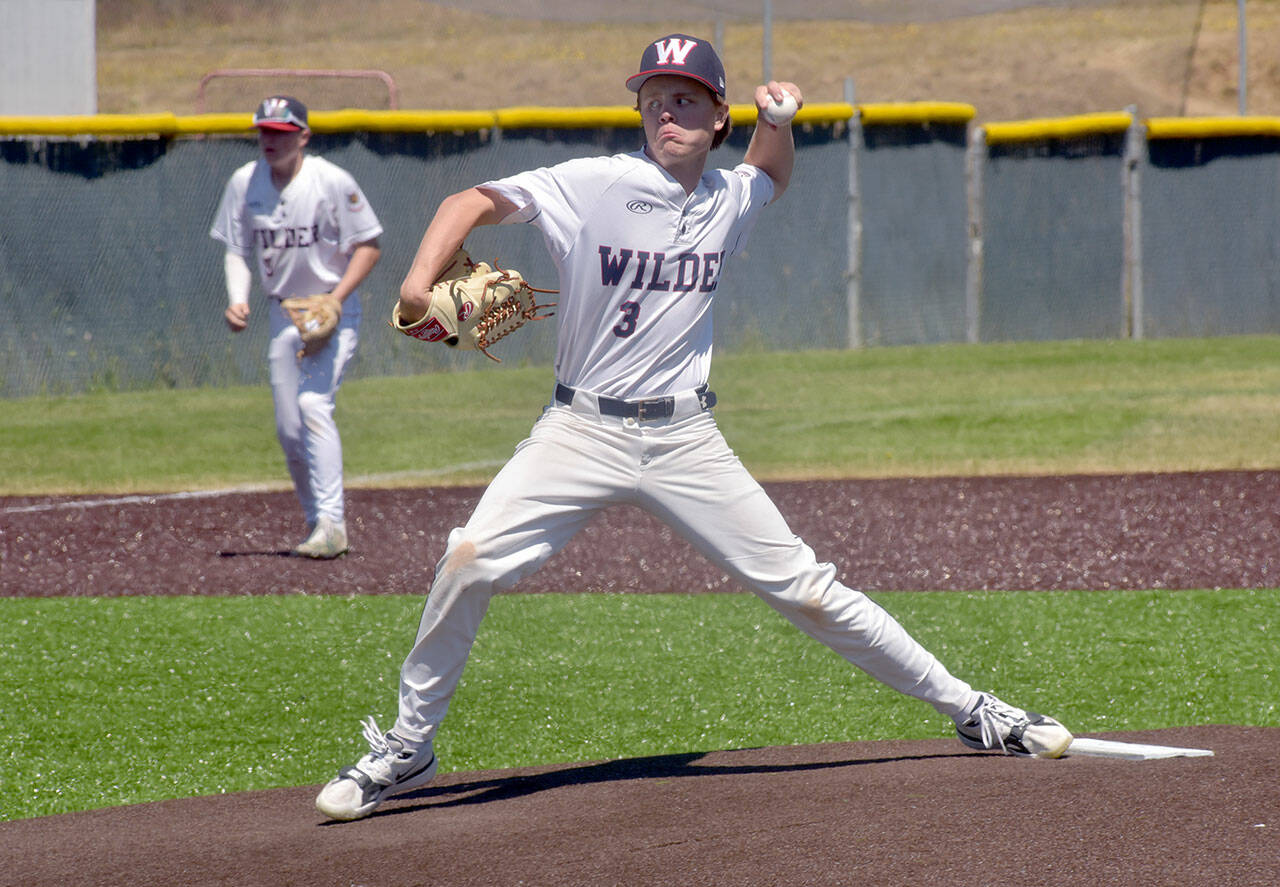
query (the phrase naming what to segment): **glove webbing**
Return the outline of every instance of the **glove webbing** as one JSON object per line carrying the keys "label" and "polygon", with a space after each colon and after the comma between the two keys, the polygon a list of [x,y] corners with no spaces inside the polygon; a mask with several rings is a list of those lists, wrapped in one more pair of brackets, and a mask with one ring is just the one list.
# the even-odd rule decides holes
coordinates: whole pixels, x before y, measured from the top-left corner
{"label": "glove webbing", "polygon": [[[521,327],[527,321],[547,318],[553,316],[554,312],[538,315],[538,310],[555,307],[557,303],[537,304],[535,299],[530,299],[527,308],[514,290],[512,295],[491,307],[476,324],[475,328],[477,349],[496,362],[502,361],[488,352],[487,348]],[[521,288],[540,293],[555,293],[559,291],[532,287],[526,281],[522,281]],[[495,281],[492,285],[495,289],[499,283],[504,282],[511,277],[504,276],[503,281]],[[506,271],[495,265],[496,269],[507,275]]]}

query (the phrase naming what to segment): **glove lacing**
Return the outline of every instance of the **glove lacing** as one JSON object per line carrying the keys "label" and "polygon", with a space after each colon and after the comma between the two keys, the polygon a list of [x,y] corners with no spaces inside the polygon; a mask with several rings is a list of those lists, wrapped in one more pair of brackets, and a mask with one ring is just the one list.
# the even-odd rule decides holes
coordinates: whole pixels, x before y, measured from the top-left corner
{"label": "glove lacing", "polygon": [[549,318],[555,313],[538,314],[539,310],[555,307],[557,303],[538,304],[532,294],[522,300],[522,293],[555,293],[559,291],[533,287],[523,280],[514,286],[507,282],[517,278],[495,264],[494,268],[503,274],[502,278],[486,285],[496,290],[499,285],[505,285],[512,291],[510,296],[492,305],[476,323],[475,328],[477,349],[496,362],[502,361],[488,352],[487,348],[521,327],[527,321]]}

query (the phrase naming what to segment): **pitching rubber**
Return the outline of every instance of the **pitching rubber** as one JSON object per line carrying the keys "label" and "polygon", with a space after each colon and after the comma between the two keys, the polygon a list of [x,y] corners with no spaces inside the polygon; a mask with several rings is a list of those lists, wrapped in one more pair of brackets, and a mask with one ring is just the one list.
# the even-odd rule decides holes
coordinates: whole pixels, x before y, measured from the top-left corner
{"label": "pitching rubber", "polygon": [[1076,755],[1113,758],[1127,760],[1149,760],[1176,757],[1202,757],[1215,755],[1212,750],[1154,745],[1078,737],[1073,739],[1066,751],[1067,756]]}

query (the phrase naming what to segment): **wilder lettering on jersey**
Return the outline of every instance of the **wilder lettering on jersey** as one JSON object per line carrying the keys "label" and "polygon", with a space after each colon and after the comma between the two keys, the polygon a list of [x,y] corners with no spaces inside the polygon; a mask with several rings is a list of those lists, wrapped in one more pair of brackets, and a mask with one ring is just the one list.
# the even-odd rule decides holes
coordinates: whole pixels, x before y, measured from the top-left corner
{"label": "wilder lettering on jersey", "polygon": [[[264,293],[273,299],[328,292],[339,282],[355,247],[382,234],[382,226],[350,173],[321,157],[304,154],[301,169],[282,190],[272,181],[270,165],[261,159],[243,165],[232,174],[210,232],[214,238],[226,244],[228,250],[249,260],[256,252]],[[342,309],[348,317],[360,311],[360,301],[347,299]]]}
{"label": "wilder lettering on jersey", "polygon": [[309,226],[274,228],[254,228],[254,238],[257,244],[264,250],[270,249],[305,248],[312,246],[319,238],[319,224],[314,224]]}
{"label": "wilder lettering on jersey", "polygon": [[631,276],[629,289],[646,291],[699,292],[712,293],[716,288],[725,256],[725,250],[703,253],[683,253],[668,260],[666,253],[626,248],[615,249],[607,245],[599,245],[602,286],[617,288],[626,276]]}

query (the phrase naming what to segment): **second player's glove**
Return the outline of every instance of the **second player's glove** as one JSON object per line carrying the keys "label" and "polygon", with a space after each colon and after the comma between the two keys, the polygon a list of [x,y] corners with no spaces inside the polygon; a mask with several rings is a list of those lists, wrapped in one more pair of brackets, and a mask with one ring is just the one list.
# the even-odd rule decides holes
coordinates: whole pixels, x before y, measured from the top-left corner
{"label": "second player's glove", "polygon": [[448,346],[468,350],[478,350],[494,361],[501,360],[489,353],[488,348],[529,321],[548,318],[551,313],[540,313],[556,303],[538,304],[536,294],[558,292],[531,287],[519,272],[494,268],[485,263],[474,263],[464,249],[459,249],[444,272],[430,290],[430,307],[426,315],[412,323],[402,320],[399,300],[393,308],[391,325],[412,338],[428,342],[443,342]]}
{"label": "second player's glove", "polygon": [[304,346],[298,353],[298,357],[315,354],[323,348],[341,321],[342,311],[340,301],[328,294],[319,294],[303,297],[291,297],[282,300],[281,305],[299,331]]}

